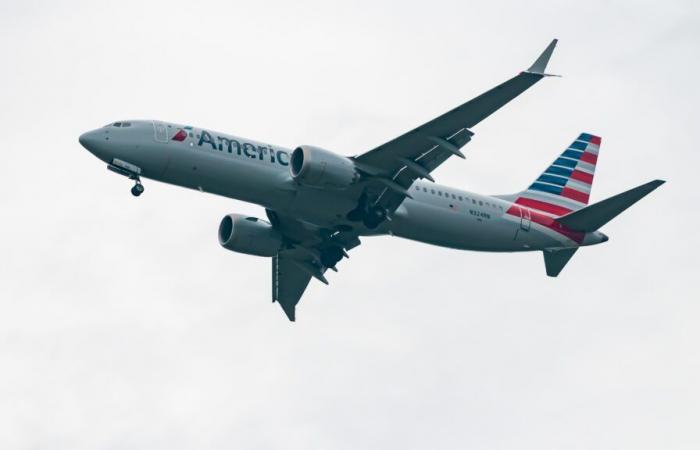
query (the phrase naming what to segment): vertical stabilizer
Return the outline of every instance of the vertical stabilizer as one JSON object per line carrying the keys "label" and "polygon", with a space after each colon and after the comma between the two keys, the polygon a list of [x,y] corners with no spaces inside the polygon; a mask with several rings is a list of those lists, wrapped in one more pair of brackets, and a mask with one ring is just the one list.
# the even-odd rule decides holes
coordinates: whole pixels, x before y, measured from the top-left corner
{"label": "vertical stabilizer", "polygon": [[601,138],[588,133],[581,133],[577,138],[527,189],[517,195],[516,203],[535,209],[554,216],[561,216],[580,209],[588,204],[599,151],[601,143]]}

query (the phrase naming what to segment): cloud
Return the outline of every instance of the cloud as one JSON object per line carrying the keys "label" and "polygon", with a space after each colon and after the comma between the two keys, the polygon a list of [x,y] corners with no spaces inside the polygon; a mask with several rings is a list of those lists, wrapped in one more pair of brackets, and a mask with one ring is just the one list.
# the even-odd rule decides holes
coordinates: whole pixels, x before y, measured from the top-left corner
{"label": "cloud", "polygon": [[[700,161],[695,150],[698,9],[695,3],[678,1],[661,5],[656,2],[415,3],[363,2],[334,5],[325,2],[221,3],[5,3],[2,12],[0,118],[5,126],[0,208],[4,213],[0,266],[0,448],[383,448],[697,448],[696,419],[700,402],[697,316],[697,220],[695,172]],[[263,208],[148,181],[143,197],[132,199],[127,181],[111,174],[76,142],[79,133],[124,118],[156,118],[207,127],[289,147],[308,142],[350,155],[366,151],[484,91],[525,68],[553,36],[561,39],[550,68],[563,79],[547,79],[477,127],[465,161],[450,161],[435,173],[439,182],[489,194],[521,190],[580,130],[603,134],[603,147],[592,199],[597,200],[657,177],[670,181],[604,229],[612,240],[601,247],[580,250],[558,280],[546,279],[540,254],[503,255],[453,251],[388,237],[366,239],[326,287],[312,281],[292,326],[270,300],[269,261],[224,251],[215,240],[218,220],[231,211],[263,216]]]}

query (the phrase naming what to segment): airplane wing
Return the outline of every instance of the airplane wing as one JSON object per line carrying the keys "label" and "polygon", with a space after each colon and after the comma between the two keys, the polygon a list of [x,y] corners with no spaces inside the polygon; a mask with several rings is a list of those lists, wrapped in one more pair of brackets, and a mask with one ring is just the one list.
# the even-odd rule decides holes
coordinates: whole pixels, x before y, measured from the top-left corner
{"label": "airplane wing", "polygon": [[272,258],[272,301],[279,303],[290,321],[295,321],[295,308],[309,283],[312,275],[296,264],[292,258],[278,254]]}
{"label": "airplane wing", "polygon": [[416,178],[425,178],[433,181],[430,173],[452,155],[465,158],[459,149],[469,142],[474,133],[469,129],[477,124],[546,76],[545,69],[558,40],[554,39],[528,70],[522,72],[492,89],[432,120],[374,149],[355,158],[358,168],[367,174],[380,193],[374,202],[389,212],[393,212],[409,194],[407,190]]}
{"label": "airplane wing", "polygon": [[266,211],[271,224],[287,239],[287,245],[272,258],[272,301],[279,303],[290,321],[295,321],[295,308],[313,276],[324,284],[329,284],[324,274],[328,268],[337,271],[336,264],[344,257],[349,257],[346,251],[360,245],[359,237],[353,231],[331,231],[267,209]]}

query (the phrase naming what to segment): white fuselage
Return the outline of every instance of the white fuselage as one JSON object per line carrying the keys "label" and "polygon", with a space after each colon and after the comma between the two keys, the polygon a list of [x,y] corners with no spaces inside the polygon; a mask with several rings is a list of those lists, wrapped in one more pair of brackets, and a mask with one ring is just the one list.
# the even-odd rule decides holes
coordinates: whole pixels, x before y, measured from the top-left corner
{"label": "white fuselage", "polygon": [[[131,121],[129,127],[121,128],[107,127],[87,133],[81,137],[81,142],[94,154],[109,164],[121,161],[139,167],[143,177],[253,203],[316,225],[327,226],[349,224],[345,216],[357,203],[357,190],[317,189],[299,185],[291,177],[289,167],[290,150],[230,135],[159,122]],[[500,197],[486,196],[428,182],[417,181],[410,188],[411,198],[406,198],[389,220],[374,230],[359,228],[362,235],[390,234],[431,244],[458,249],[505,252],[573,247],[599,243],[602,239],[602,233],[587,233],[579,243],[531,219],[538,213]],[[185,130],[186,136],[181,140],[172,140],[173,130]]]}

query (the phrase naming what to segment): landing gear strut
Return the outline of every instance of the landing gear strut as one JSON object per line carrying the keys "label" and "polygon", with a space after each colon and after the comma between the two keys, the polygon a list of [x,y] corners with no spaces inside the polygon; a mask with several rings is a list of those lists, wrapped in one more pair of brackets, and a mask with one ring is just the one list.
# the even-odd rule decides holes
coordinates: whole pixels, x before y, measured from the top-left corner
{"label": "landing gear strut", "polygon": [[138,178],[136,178],[136,182],[134,186],[133,186],[131,190],[131,194],[136,197],[140,196],[144,191],[144,187],[143,186]]}
{"label": "landing gear strut", "polygon": [[351,211],[346,215],[347,219],[354,222],[363,222],[364,226],[370,229],[375,229],[383,222],[388,219],[386,210],[376,205],[372,205],[366,193],[364,191],[359,199],[357,207]]}
{"label": "landing gear strut", "polygon": [[[131,190],[131,194],[136,197],[140,196],[144,192],[144,188],[141,183],[139,174],[141,173],[141,169],[138,167],[129,164],[122,161],[121,166],[117,165],[113,164],[108,164],[107,168],[111,171],[123,176],[127,177],[135,182],[135,184]],[[129,166],[127,168],[121,167],[125,165]],[[135,170],[128,170],[132,168]]]}
{"label": "landing gear strut", "polygon": [[374,229],[378,227],[383,221],[387,219],[387,215],[385,210],[379,207],[371,207],[366,213],[363,218],[363,223],[366,227],[370,229]]}

